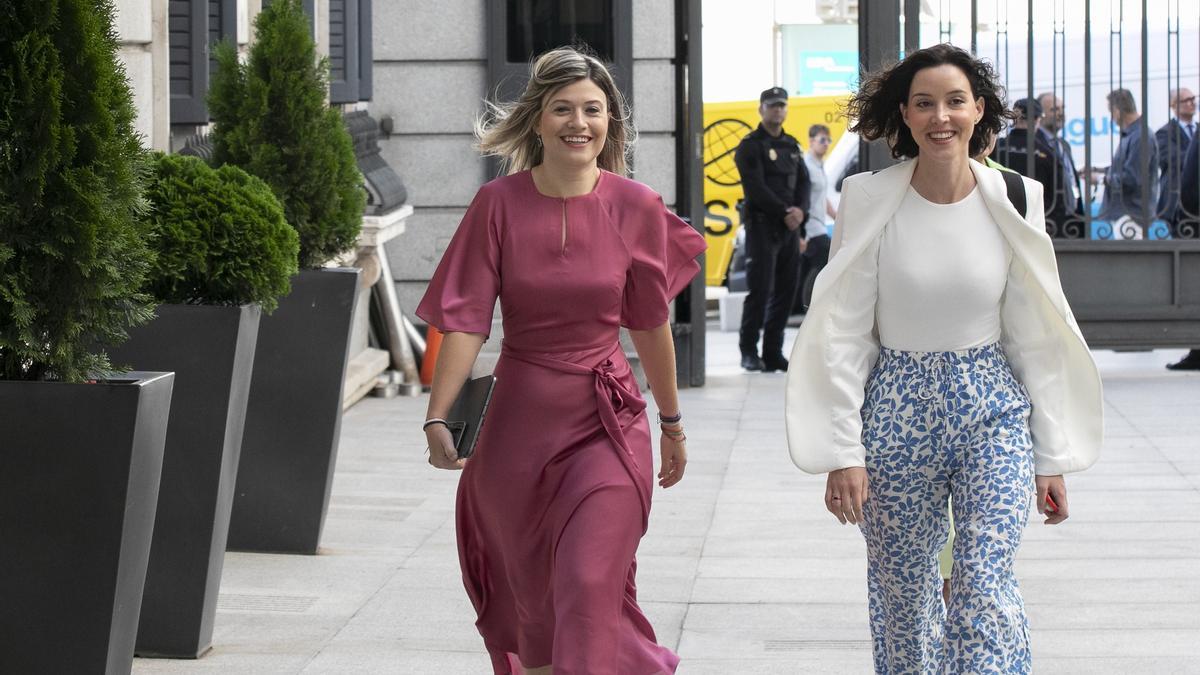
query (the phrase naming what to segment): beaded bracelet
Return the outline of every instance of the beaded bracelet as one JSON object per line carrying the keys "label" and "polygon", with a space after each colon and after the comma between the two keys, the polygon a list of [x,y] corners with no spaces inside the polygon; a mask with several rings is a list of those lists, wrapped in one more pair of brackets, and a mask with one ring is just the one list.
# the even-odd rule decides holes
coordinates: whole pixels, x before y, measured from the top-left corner
{"label": "beaded bracelet", "polygon": [[659,412],[657,413],[657,417],[659,424],[677,424],[682,421],[682,412],[680,411],[674,415],[665,417]]}
{"label": "beaded bracelet", "polygon": [[448,423],[445,419],[439,418],[430,418],[423,423],[422,430],[424,431],[430,426],[434,424],[441,424],[449,427]]}

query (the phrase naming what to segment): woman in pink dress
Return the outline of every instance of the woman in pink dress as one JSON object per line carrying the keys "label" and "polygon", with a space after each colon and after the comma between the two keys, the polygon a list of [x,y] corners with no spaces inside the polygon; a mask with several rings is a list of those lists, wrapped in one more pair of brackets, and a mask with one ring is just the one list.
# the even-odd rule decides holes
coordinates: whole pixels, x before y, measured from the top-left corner
{"label": "woman in pink dress", "polygon": [[[537,58],[526,90],[516,103],[494,109],[492,120],[478,129],[481,151],[504,159],[509,174],[480,188],[440,263],[416,314],[444,332],[425,425],[431,465],[462,470],[456,509],[459,556],[464,581],[495,673],[673,674],[679,658],[660,644],[636,601],[635,551],[646,528],[654,479],[650,428],[639,388],[619,342],[619,327],[628,327],[660,412],[661,487],[673,487],[683,476],[687,457],[676,392],[674,351],[668,318],[668,304],[700,270],[695,258],[705,249],[702,236],[669,211],[653,190],[624,176],[631,129],[624,100],[604,66],[591,56],[564,47]],[[444,418],[489,334],[496,300],[500,299],[504,336],[494,393],[474,455],[468,461],[457,458]]]}

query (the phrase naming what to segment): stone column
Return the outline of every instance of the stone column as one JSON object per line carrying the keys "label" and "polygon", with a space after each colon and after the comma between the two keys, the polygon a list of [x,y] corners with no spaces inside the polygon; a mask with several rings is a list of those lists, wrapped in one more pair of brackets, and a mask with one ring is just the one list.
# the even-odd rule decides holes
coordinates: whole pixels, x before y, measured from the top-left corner
{"label": "stone column", "polygon": [[166,3],[149,0],[117,0],[115,26],[120,42],[119,57],[125,66],[137,113],[136,130],[145,137],[145,144],[154,149],[169,150],[169,118],[170,114],[167,7]]}

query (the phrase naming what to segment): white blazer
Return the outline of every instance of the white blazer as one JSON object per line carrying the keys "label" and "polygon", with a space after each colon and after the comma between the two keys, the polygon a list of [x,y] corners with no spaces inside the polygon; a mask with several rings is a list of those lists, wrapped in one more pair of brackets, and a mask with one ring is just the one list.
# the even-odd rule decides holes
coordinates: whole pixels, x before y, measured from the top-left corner
{"label": "white blazer", "polygon": [[[785,409],[789,450],[794,463],[805,472],[820,473],[865,464],[861,413],[867,379],[878,357],[880,345],[874,323],[874,307],[856,307],[844,301],[847,277],[863,272],[862,253],[882,232],[897,210],[910,183],[917,160],[908,160],[873,174],[859,174],[845,180],[828,264],[817,278],[810,307],[793,348],[786,384]],[[1024,177],[1029,217],[1023,219],[1008,199],[1005,182],[998,170],[970,161],[980,190],[988,209],[1014,253],[1001,306],[1001,344],[1015,375],[1028,390],[1032,405],[1030,421],[1037,475],[1054,475],[1086,469],[1097,460],[1103,436],[1102,386],[1099,372],[1062,291],[1053,246],[1045,230],[1042,185]]]}

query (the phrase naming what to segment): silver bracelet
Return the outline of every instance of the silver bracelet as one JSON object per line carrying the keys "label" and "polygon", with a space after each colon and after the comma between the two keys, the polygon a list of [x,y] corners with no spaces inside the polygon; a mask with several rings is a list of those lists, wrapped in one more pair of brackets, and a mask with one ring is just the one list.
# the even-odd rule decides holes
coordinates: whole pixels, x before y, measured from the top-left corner
{"label": "silver bracelet", "polygon": [[422,429],[423,431],[433,424],[440,424],[444,425],[448,427],[448,423],[445,419],[439,418],[431,418],[426,420],[423,424]]}

